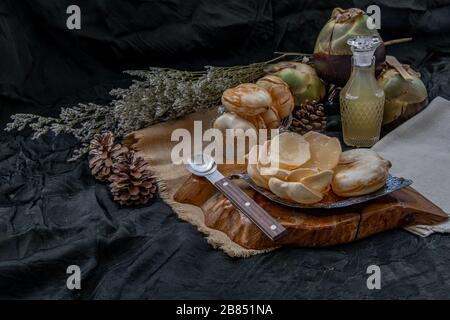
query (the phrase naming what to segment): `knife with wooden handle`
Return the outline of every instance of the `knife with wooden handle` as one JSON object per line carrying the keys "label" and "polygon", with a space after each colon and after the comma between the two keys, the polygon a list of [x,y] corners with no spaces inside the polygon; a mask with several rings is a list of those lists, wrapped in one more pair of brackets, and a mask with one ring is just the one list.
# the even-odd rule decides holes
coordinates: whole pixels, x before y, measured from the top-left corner
{"label": "knife with wooden handle", "polygon": [[237,208],[266,234],[271,240],[276,240],[285,235],[287,230],[263,209],[241,189],[228,178],[224,177],[213,184],[219,190],[228,198],[233,205]]}
{"label": "knife with wooden handle", "polygon": [[267,212],[262,208],[242,190],[229,179],[225,177],[218,171],[217,166],[214,160],[203,155],[199,161],[197,156],[196,160],[188,161],[187,166],[188,170],[195,175],[202,176],[208,179],[218,190],[222,192],[227,199],[261,230],[267,236],[274,241],[287,234],[287,230]]}

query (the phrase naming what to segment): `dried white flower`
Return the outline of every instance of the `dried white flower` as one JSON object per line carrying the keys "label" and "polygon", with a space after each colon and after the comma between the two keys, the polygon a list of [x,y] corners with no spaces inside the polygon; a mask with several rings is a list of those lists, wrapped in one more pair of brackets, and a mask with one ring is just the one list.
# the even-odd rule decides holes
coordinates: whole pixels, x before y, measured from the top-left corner
{"label": "dried white flower", "polygon": [[127,74],[143,79],[134,81],[127,89],[113,89],[110,93],[115,99],[108,105],[99,105],[92,103],[84,104],[80,103],[76,106],[62,108],[58,118],[44,117],[31,114],[17,114],[10,117],[13,121],[7,124],[6,130],[22,130],[28,125],[34,130],[32,138],[35,139],[49,131],[57,135],[61,133],[69,133],[76,137],[81,143],[81,147],[73,152],[72,160],[78,159],[87,152],[89,142],[95,134],[109,130],[115,132],[116,137],[120,137],[128,133],[156,123],[177,118],[196,111],[200,111],[219,105],[221,96],[224,90],[245,82],[253,82],[264,74],[264,68],[269,62],[256,63],[245,66],[227,67],[206,67],[204,71],[196,71],[192,72],[161,68],[152,68],[148,70],[126,71]]}

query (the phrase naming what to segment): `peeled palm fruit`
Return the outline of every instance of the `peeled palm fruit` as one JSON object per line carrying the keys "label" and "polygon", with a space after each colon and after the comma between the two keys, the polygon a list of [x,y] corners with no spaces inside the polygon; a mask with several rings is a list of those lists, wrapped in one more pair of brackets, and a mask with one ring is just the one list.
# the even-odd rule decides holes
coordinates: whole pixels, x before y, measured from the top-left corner
{"label": "peeled palm fruit", "polygon": [[269,158],[272,166],[278,166],[283,169],[293,170],[299,167],[308,161],[311,157],[309,143],[299,134],[291,132],[284,132],[274,137],[271,142]]}
{"label": "peeled palm fruit", "polygon": [[321,201],[323,197],[323,194],[307,187],[306,185],[300,182],[288,182],[287,190],[287,194],[290,199],[296,202],[304,204],[312,204]]}
{"label": "peeled palm fruit", "polygon": [[257,163],[258,145],[254,145],[256,146],[253,146],[249,153],[248,159],[247,172],[249,176],[255,183],[257,185],[263,188],[268,189],[269,189],[268,183],[269,177],[270,176],[264,177],[259,173],[257,166]]}
{"label": "peeled palm fruit", "polygon": [[291,199],[288,195],[288,187],[289,183],[287,182],[274,177],[273,177],[269,179],[269,183],[268,184],[270,191],[276,195],[277,196],[283,199],[291,200]]}
{"label": "peeled palm fruit", "polygon": [[291,200],[299,203],[306,204],[310,204],[318,202],[324,197],[321,193],[316,191],[309,188],[301,182],[288,182],[281,180],[277,178],[269,178],[269,187],[272,192],[279,197],[283,199]]}
{"label": "peeled palm fruit", "polygon": [[291,171],[280,168],[276,166],[271,166],[269,156],[271,141],[267,140],[263,145],[259,147],[257,166],[257,168],[261,176],[265,177],[268,179],[271,177],[276,177],[280,179],[285,180]]}
{"label": "peeled palm fruit", "polygon": [[266,140],[263,145],[261,145],[258,151],[258,166],[265,167],[270,166],[270,160],[269,155],[271,142],[270,140]]}
{"label": "peeled palm fruit", "polygon": [[300,182],[305,178],[312,175],[319,173],[320,172],[316,169],[306,168],[299,168],[289,172],[287,177],[286,180],[290,182]]}
{"label": "peeled palm fruit", "polygon": [[244,117],[251,117],[266,112],[272,105],[272,99],[270,93],[263,88],[255,84],[249,83],[244,83],[232,88],[225,90],[222,96],[222,103],[226,110],[230,112],[233,112]]}
{"label": "peeled palm fruit", "polygon": [[214,121],[213,127],[220,130],[224,132],[228,129],[242,129],[245,131],[249,129],[253,129],[256,133],[256,128],[253,124],[239,116],[233,113],[225,113],[220,116]]}
{"label": "peeled palm fruit", "polygon": [[301,182],[309,188],[317,192],[322,193],[327,191],[332,181],[333,177],[333,171],[329,170],[326,170],[306,177],[301,180]]}
{"label": "peeled palm fruit", "polygon": [[[311,204],[321,201],[323,197],[330,189],[332,182],[337,183],[333,178],[335,168],[339,161],[339,167],[345,163],[341,162],[347,157],[341,157],[341,147],[338,140],[316,132],[311,132],[302,136],[293,132],[285,132],[267,141],[263,145],[252,148],[248,158],[257,157],[252,162],[256,164],[249,164],[247,169],[250,177],[258,186],[268,189],[278,197],[304,204]],[[343,175],[340,181],[345,183]]]}
{"label": "peeled palm fruit", "polygon": [[280,127],[281,120],[279,115],[277,109],[272,106],[265,112],[261,114],[261,116],[264,122],[267,129],[276,129]]}
{"label": "peeled palm fruit", "polygon": [[375,191],[383,187],[388,177],[391,163],[380,156],[374,151],[369,149],[354,149],[342,153],[339,164],[335,169],[335,174],[332,183],[332,189],[334,193],[340,196],[346,197],[364,195]]}
{"label": "peeled palm fruit", "polygon": [[287,180],[288,177],[291,172],[291,171],[279,168],[277,167],[270,166],[266,167],[260,167],[258,168],[261,175],[269,178],[271,177],[275,177],[282,180]]}
{"label": "peeled palm fruit", "polygon": [[288,84],[279,77],[272,75],[267,75],[257,81],[256,84],[261,87],[267,90],[270,94],[272,98],[273,107],[277,110],[280,118],[282,119],[286,117],[293,111],[294,107],[294,98],[291,92]]}
{"label": "peeled palm fruit", "polygon": [[262,188],[269,189],[268,182],[265,178],[260,175],[256,167],[256,165],[252,164],[248,164],[247,168],[247,172],[249,176],[255,184]]}
{"label": "peeled palm fruit", "polygon": [[267,129],[267,127],[263,117],[262,116],[265,112],[264,113],[256,115],[257,116],[249,116],[251,117],[242,116],[242,117],[253,125],[259,130],[260,129]]}
{"label": "peeled palm fruit", "polygon": [[339,161],[340,156],[342,152],[341,144],[337,138],[329,137],[323,134],[311,131],[303,135],[304,140],[308,142],[309,144],[311,156],[308,162],[303,165],[304,168],[316,168],[320,170],[331,170],[336,167]]}

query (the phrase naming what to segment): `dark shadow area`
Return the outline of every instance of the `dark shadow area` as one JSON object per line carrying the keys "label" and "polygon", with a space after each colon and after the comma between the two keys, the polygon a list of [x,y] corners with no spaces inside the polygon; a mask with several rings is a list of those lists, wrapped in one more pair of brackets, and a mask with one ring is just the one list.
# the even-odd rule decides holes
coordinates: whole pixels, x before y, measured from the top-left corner
{"label": "dark shadow area", "polygon": [[[388,232],[353,244],[324,249],[285,249],[245,259],[233,259],[213,249],[194,227],[178,219],[168,206],[159,199],[146,206],[129,209],[121,208],[113,202],[106,186],[95,182],[85,161],[66,162],[77,143],[73,137],[46,135],[36,140],[30,140],[30,129],[22,132],[0,132],[0,298],[101,299],[172,299],[251,299],[448,298],[450,287],[450,237],[443,235],[420,238],[401,230]],[[437,96],[450,97],[450,1],[365,1],[231,0],[227,1],[171,0],[164,1],[118,0],[5,0],[0,2],[0,129],[8,122],[11,115],[20,112],[57,115],[61,107],[83,102],[108,103],[111,88],[128,86],[131,80],[122,70],[162,66],[195,70],[207,65],[237,65],[270,59],[275,51],[312,52],[316,36],[335,6],[365,8],[374,2],[380,5],[382,13],[381,34],[384,40],[413,36],[414,42],[388,47],[387,52],[420,71],[431,100]],[[82,269],[82,290],[69,291],[66,287],[66,268],[74,263]],[[366,268],[373,264],[380,265],[383,273],[382,290],[368,290]],[[66,9],[69,4],[78,4],[82,11],[82,30],[68,30]]]}

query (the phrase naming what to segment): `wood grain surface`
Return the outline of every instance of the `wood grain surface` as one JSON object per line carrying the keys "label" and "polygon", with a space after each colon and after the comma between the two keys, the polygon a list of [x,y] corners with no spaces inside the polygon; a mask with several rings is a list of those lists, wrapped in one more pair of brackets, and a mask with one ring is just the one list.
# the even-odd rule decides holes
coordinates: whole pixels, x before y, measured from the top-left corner
{"label": "wood grain surface", "polygon": [[[232,181],[240,187],[255,201],[268,212],[287,229],[288,234],[275,242],[271,240],[248,219],[242,214],[211,184],[204,178],[191,176],[176,193],[175,200],[181,203],[188,203],[201,207],[205,215],[205,223],[208,227],[222,231],[233,241],[248,249],[265,249],[279,245],[284,246],[323,247],[352,242],[390,229],[417,224],[433,224],[445,221],[449,217],[442,210],[410,187],[395,192],[382,198],[361,205],[338,209],[309,209],[299,210],[275,204],[246,186],[244,182],[237,180]],[[243,166],[222,166],[218,169],[226,175],[243,171]]]}

